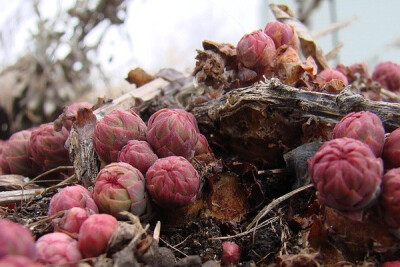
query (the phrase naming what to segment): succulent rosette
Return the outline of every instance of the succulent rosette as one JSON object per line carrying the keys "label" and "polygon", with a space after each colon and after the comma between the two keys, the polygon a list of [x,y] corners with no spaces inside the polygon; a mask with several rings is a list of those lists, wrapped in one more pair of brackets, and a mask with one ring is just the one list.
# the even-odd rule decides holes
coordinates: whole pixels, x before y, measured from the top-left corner
{"label": "succulent rosette", "polygon": [[382,86],[383,87],[391,91],[399,91],[400,89],[400,65],[397,64],[390,61],[386,61],[378,64],[375,68],[372,75],[372,80],[379,82]]}
{"label": "succulent rosette", "polygon": [[274,42],[271,37],[270,37],[261,30],[257,30],[243,36],[239,41],[236,48],[238,61],[243,64],[246,68],[253,69],[263,68],[268,66],[272,66],[276,55],[276,48]]}
{"label": "succulent rosette", "polygon": [[321,203],[333,208],[344,213],[350,213],[359,211],[372,205],[376,200],[380,192],[380,186],[383,173],[383,164],[381,159],[376,157],[368,146],[364,143],[358,140],[344,137],[325,142],[309,162],[309,174],[317,192],[317,196]]}
{"label": "succulent rosette", "polygon": [[30,177],[38,174],[39,169],[36,163],[32,159],[29,145],[31,134],[31,130],[23,130],[17,132],[12,135],[6,143],[3,148],[2,155],[3,159],[6,163],[9,169],[9,172],[13,174],[17,174]]}
{"label": "succulent rosette", "polygon": [[10,172],[9,166],[7,161],[3,158],[2,152],[4,148],[7,143],[7,140],[0,140],[0,162],[1,174],[9,174]]}
{"label": "succulent rosette", "polygon": [[71,209],[67,210],[66,211],[62,217],[59,217],[52,220],[52,224],[55,232],[61,232],[65,233],[74,238],[77,238],[80,228],[82,224],[90,215],[95,214],[92,210],[85,208],[86,209],[79,207],[72,207]]}
{"label": "succulent rosette", "polygon": [[49,170],[59,166],[71,165],[68,151],[64,146],[67,139],[69,135],[69,131],[63,126],[60,131],[55,131],[53,123],[47,123],[41,125],[37,128],[32,131],[29,144],[32,157],[33,161],[40,166],[45,170]]}
{"label": "succulent rosette", "polygon": [[292,47],[296,50],[300,49],[299,48],[299,40],[297,34],[291,26],[287,24],[283,23],[279,21],[268,22],[267,24],[264,30],[264,31],[268,36],[272,38],[276,47],[277,48],[283,45],[287,45]]}
{"label": "succulent rosette", "polygon": [[89,217],[82,225],[79,234],[78,238],[79,248],[85,258],[94,257],[98,256],[106,251],[108,243],[112,236],[119,226],[117,219],[112,216],[108,214],[94,214]]}
{"label": "succulent rosette", "polygon": [[230,241],[224,241],[223,243],[222,241],[222,246],[221,265],[224,266],[234,266],[238,264],[240,260],[241,255],[241,251],[239,246],[234,242]]}
{"label": "succulent rosette", "polygon": [[385,169],[397,168],[400,167],[400,128],[397,129],[390,133],[389,137],[385,140],[385,142],[382,154],[385,166]]}
{"label": "succulent rosette", "polygon": [[141,215],[146,211],[147,199],[145,189],[145,179],[140,171],[127,163],[121,162],[115,162],[107,165],[98,173],[95,184],[93,195],[95,201],[101,211],[112,215],[118,218],[121,211],[129,211],[137,216]]}
{"label": "succulent rosette", "polygon": [[131,140],[120,150],[118,157],[118,161],[127,163],[138,169],[144,174],[146,173],[148,169],[158,158],[158,157],[154,152],[152,148],[148,142],[144,141],[135,140]]}
{"label": "succulent rosette", "polygon": [[390,170],[385,173],[382,179],[382,187],[381,200],[380,202],[384,210],[384,217],[387,224],[391,227],[396,229],[400,228],[400,168],[395,168]]}
{"label": "succulent rosette", "polygon": [[146,188],[156,204],[164,208],[171,209],[186,206],[195,200],[200,186],[200,179],[198,173],[188,160],[187,161],[184,157],[176,156],[167,157],[158,159],[149,169],[146,174]]}
{"label": "succulent rosette", "polygon": [[188,159],[192,158],[195,152],[195,148],[197,141],[197,124],[194,118],[190,113],[180,109],[169,109],[165,108],[158,111],[151,115],[148,122],[147,140],[159,157],[178,156],[184,157]]}
{"label": "succulent rosette", "polygon": [[382,123],[381,119],[375,114],[368,111],[362,111],[360,112],[353,112],[348,114],[339,121],[335,126],[332,133],[332,137],[335,138],[347,137],[359,140],[367,144],[377,157],[381,157],[385,139],[385,130]]}
{"label": "succulent rosette", "polygon": [[147,129],[146,125],[140,117],[132,110],[115,110],[105,116],[96,124],[93,135],[93,144],[96,152],[100,159],[107,163],[116,162],[118,158],[118,154],[122,147],[126,145],[129,140],[140,140],[145,141]]}
{"label": "succulent rosette", "polygon": [[78,262],[82,259],[82,256],[78,246],[78,241],[74,239],[66,234],[58,232],[50,233],[41,236],[36,242],[36,246],[38,254],[38,261],[44,264],[50,264],[68,266],[73,267],[77,266]]}
{"label": "succulent rosette", "polygon": [[25,256],[32,259],[36,258],[36,248],[34,239],[30,231],[24,226],[6,219],[0,219],[0,259],[8,255],[18,255]]}
{"label": "succulent rosette", "polygon": [[93,200],[92,195],[87,189],[80,185],[74,185],[72,186],[68,186],[62,189],[51,198],[49,206],[48,216],[51,216],[55,214],[59,211],[68,210],[74,207],[78,207],[85,208],[92,210],[94,213],[98,213],[98,208]]}

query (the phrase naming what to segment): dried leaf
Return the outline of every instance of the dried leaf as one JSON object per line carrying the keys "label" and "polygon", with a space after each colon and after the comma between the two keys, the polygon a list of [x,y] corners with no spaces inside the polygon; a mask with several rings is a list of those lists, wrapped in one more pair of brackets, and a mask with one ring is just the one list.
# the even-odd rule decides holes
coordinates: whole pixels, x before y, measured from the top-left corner
{"label": "dried leaf", "polygon": [[208,201],[208,208],[203,215],[208,216],[212,216],[221,219],[226,220],[230,220],[241,221],[244,217],[248,210],[248,202],[246,193],[241,185],[240,185],[238,176],[232,173],[223,173],[216,175],[212,176],[210,180],[210,188],[211,192]]}
{"label": "dried leaf", "polygon": [[303,24],[298,20],[294,17],[294,13],[288,7],[284,5],[277,5],[272,2],[269,6],[274,15],[276,19],[293,27],[299,37],[302,51],[305,57],[309,56],[313,57],[318,66],[319,71],[329,68],[329,64],[324,56],[322,51],[314,40],[311,34],[304,24]]}
{"label": "dried leaf", "polygon": [[27,182],[26,177],[19,175],[9,174],[5,174],[7,175],[0,175],[0,191],[20,190],[23,188],[26,189],[31,189],[36,188],[38,187],[34,184],[30,184],[26,187]]}
{"label": "dried leaf", "polygon": [[126,79],[130,84],[134,84],[138,87],[139,87],[155,79],[155,77],[154,76],[147,73],[146,71],[139,67],[129,71]]}

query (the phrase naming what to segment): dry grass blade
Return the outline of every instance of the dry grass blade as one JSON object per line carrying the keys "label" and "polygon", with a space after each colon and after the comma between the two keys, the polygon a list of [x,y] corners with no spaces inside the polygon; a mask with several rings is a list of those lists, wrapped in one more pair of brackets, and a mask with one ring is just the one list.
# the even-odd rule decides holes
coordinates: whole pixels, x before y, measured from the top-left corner
{"label": "dry grass blade", "polygon": [[349,25],[358,19],[356,18],[358,17],[354,17],[337,23],[334,23],[323,29],[315,32],[311,33],[314,39],[316,39],[324,36],[331,33],[331,32],[336,31]]}
{"label": "dry grass blade", "polygon": [[307,189],[312,187],[313,185],[312,184],[308,184],[308,185],[303,186],[292,191],[274,200],[269,204],[262,209],[259,213],[247,227],[248,232],[250,230],[255,226],[257,227],[260,220],[267,215],[267,214],[281,203],[296,194]]}

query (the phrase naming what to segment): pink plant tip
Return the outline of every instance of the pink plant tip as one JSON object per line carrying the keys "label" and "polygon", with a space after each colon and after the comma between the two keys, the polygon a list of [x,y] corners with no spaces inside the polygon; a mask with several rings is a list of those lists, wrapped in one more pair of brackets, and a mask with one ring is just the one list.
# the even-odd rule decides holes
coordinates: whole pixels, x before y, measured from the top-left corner
{"label": "pink plant tip", "polygon": [[146,141],[147,126],[139,116],[132,110],[124,111],[126,110],[113,110],[112,112],[105,116],[96,124],[93,135],[93,144],[96,152],[100,159],[107,163],[116,162],[118,159],[118,154],[122,147],[126,145],[129,140],[139,140]]}
{"label": "pink plant tip", "polygon": [[38,253],[38,261],[44,264],[64,265],[66,266],[75,267],[82,258],[82,256],[78,246],[78,241],[72,238],[66,234],[58,232],[49,233],[42,236],[36,241],[36,245]]}
{"label": "pink plant tip", "polygon": [[98,173],[95,184],[93,195],[95,201],[101,211],[112,215],[118,218],[121,217],[120,212],[124,211],[128,211],[138,216],[139,216],[145,213],[147,206],[147,196],[145,190],[145,180],[143,174],[136,168],[127,163],[121,162],[115,162],[107,165]]}
{"label": "pink plant tip", "polygon": [[75,185],[71,186],[67,186],[54,195],[50,201],[49,207],[48,216],[51,216],[55,214],[60,211],[68,210],[74,207],[78,207],[85,208],[92,210],[94,213],[98,213],[98,208],[93,200],[92,195],[87,189],[80,185]]}
{"label": "pink plant tip", "polygon": [[343,213],[348,213],[359,212],[375,203],[380,193],[381,180],[383,173],[383,164],[381,159],[376,157],[368,146],[364,143],[355,139],[345,137],[331,140],[324,143],[309,162],[309,173],[313,184],[317,192],[317,197],[321,203],[331,207]]}
{"label": "pink plant tip", "polygon": [[222,248],[221,265],[224,266],[235,266],[239,263],[241,255],[241,251],[239,246],[234,242],[230,241],[224,241],[222,244]]}
{"label": "pink plant tip", "polygon": [[8,255],[18,255],[25,256],[29,258],[35,259],[37,253],[34,239],[31,233],[27,228],[20,224],[11,221],[7,219],[0,219],[0,259]]}
{"label": "pink plant tip", "polygon": [[79,248],[85,258],[96,257],[100,255],[106,251],[109,241],[114,233],[119,227],[118,221],[113,216],[106,214],[94,214],[89,217],[82,225],[78,236]]}
{"label": "pink plant tip", "polygon": [[292,47],[293,48],[297,51],[299,48],[299,40],[297,34],[291,26],[287,24],[283,23],[279,21],[268,22],[267,24],[264,30],[264,31],[268,36],[272,38],[276,47],[277,48],[283,45],[287,45]]}
{"label": "pink plant tip", "polygon": [[256,70],[257,69],[264,69],[265,67],[269,67],[273,65],[276,54],[276,49],[275,44],[272,38],[259,29],[243,36],[238,43],[236,48],[238,61],[244,65],[247,68]]}
{"label": "pink plant tip", "polygon": [[373,152],[377,157],[381,157],[384,145],[385,139],[385,130],[382,122],[380,118],[375,114],[371,112],[367,111],[362,111],[358,112],[353,112],[348,114],[341,119],[335,126],[332,133],[332,137],[335,138],[347,137],[359,140],[367,144]]}
{"label": "pink plant tip", "polygon": [[146,174],[146,188],[156,204],[167,209],[172,209],[182,207],[187,205],[194,201],[198,192],[200,184],[200,180],[198,172],[194,168],[189,161],[182,157],[176,156],[172,156],[158,159],[149,169]]}

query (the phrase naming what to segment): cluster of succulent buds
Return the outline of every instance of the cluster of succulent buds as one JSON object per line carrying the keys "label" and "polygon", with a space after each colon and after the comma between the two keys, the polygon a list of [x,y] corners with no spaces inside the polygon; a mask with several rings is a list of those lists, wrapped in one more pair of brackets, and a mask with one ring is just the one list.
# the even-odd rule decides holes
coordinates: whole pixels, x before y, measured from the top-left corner
{"label": "cluster of succulent buds", "polygon": [[361,220],[364,211],[373,205],[378,205],[383,211],[384,216],[383,220],[395,235],[400,238],[400,208],[399,204],[400,198],[400,128],[391,132],[385,140],[385,130],[382,122],[376,114],[366,111],[348,113],[335,125],[332,135],[333,139],[324,143],[309,162],[309,172],[311,180],[316,189],[317,198],[323,204],[331,207],[350,219]]}

